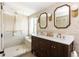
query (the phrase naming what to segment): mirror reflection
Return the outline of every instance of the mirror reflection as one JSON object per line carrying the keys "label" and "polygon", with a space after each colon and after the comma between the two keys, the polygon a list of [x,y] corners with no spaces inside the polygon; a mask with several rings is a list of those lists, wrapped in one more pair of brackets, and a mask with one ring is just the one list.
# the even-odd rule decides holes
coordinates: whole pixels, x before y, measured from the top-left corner
{"label": "mirror reflection", "polygon": [[41,29],[45,29],[47,26],[47,22],[48,18],[47,13],[42,13],[39,18],[40,18],[39,21],[39,25]]}
{"label": "mirror reflection", "polygon": [[54,24],[56,28],[67,28],[70,24],[70,6],[68,5],[64,5],[56,8],[54,14],[55,12],[54,17]]}

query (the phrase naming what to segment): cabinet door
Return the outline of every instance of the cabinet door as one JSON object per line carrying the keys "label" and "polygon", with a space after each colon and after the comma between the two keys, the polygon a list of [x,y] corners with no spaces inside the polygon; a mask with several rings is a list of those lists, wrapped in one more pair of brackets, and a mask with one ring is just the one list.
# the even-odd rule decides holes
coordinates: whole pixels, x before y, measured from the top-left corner
{"label": "cabinet door", "polygon": [[63,55],[63,51],[62,46],[63,48],[62,44],[55,42],[51,42],[51,56],[54,57],[62,57]]}
{"label": "cabinet door", "polygon": [[46,57],[50,56],[50,41],[45,39],[41,39],[40,42],[41,46],[39,47],[42,48],[41,51],[42,54],[43,52],[43,56]]}
{"label": "cabinet door", "polygon": [[36,37],[32,36],[31,39],[32,37],[31,49],[32,47],[32,52],[37,50],[38,48],[38,39]]}
{"label": "cabinet door", "polygon": [[63,57],[64,56],[63,53],[64,52],[63,48],[63,44],[57,43],[56,42],[57,53],[57,57]]}
{"label": "cabinet door", "polygon": [[38,48],[39,53],[38,51],[39,56],[44,57],[50,56],[50,41],[46,40],[47,39],[38,38],[39,42],[38,40],[39,44],[38,42],[39,46],[38,45],[39,50]]}
{"label": "cabinet door", "polygon": [[57,54],[57,49],[55,43],[56,42],[51,42],[51,47],[50,45],[51,49],[51,53],[50,51],[51,57],[55,57]]}
{"label": "cabinet door", "polygon": [[63,56],[66,57],[70,57],[71,53],[68,45],[63,45]]}
{"label": "cabinet door", "polygon": [[32,42],[33,46],[32,44],[33,48],[32,46],[34,53],[35,51],[36,56],[43,57],[51,56],[50,55],[50,41],[48,40],[36,37],[34,37],[32,38]]}

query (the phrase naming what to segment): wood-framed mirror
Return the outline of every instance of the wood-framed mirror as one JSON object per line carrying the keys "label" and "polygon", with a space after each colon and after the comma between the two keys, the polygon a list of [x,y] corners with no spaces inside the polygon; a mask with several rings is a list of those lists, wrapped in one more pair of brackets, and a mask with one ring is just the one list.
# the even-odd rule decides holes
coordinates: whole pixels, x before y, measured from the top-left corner
{"label": "wood-framed mirror", "polygon": [[54,26],[59,29],[64,29],[69,27],[71,22],[70,19],[71,21],[71,13],[70,6],[66,4],[61,6],[60,6],[55,9],[54,14]]}
{"label": "wood-framed mirror", "polygon": [[43,29],[47,28],[48,22],[48,15],[45,11],[44,13],[40,14],[39,19],[39,26],[42,30]]}

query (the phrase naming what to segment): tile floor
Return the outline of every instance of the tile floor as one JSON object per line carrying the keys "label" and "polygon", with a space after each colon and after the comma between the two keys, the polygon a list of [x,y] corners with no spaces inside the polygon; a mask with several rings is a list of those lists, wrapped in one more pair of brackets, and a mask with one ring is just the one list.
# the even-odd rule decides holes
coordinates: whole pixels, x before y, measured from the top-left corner
{"label": "tile floor", "polygon": [[[19,57],[37,57],[34,55],[30,52],[29,52],[27,53],[26,53],[22,55],[18,56]],[[79,58],[79,54],[78,52],[78,56]]]}
{"label": "tile floor", "polygon": [[26,53],[22,55],[18,56],[19,57],[34,57],[36,56],[31,53],[32,52],[27,52],[29,53]]}

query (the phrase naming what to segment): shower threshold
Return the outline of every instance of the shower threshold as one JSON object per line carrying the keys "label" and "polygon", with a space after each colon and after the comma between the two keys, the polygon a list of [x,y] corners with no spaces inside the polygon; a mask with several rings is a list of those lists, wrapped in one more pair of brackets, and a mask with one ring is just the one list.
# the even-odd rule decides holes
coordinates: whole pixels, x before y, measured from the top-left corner
{"label": "shower threshold", "polygon": [[21,44],[19,45],[7,48],[4,50],[5,54],[4,58],[5,57],[13,57],[21,55],[31,51],[31,48],[29,48],[25,45],[27,44]]}

